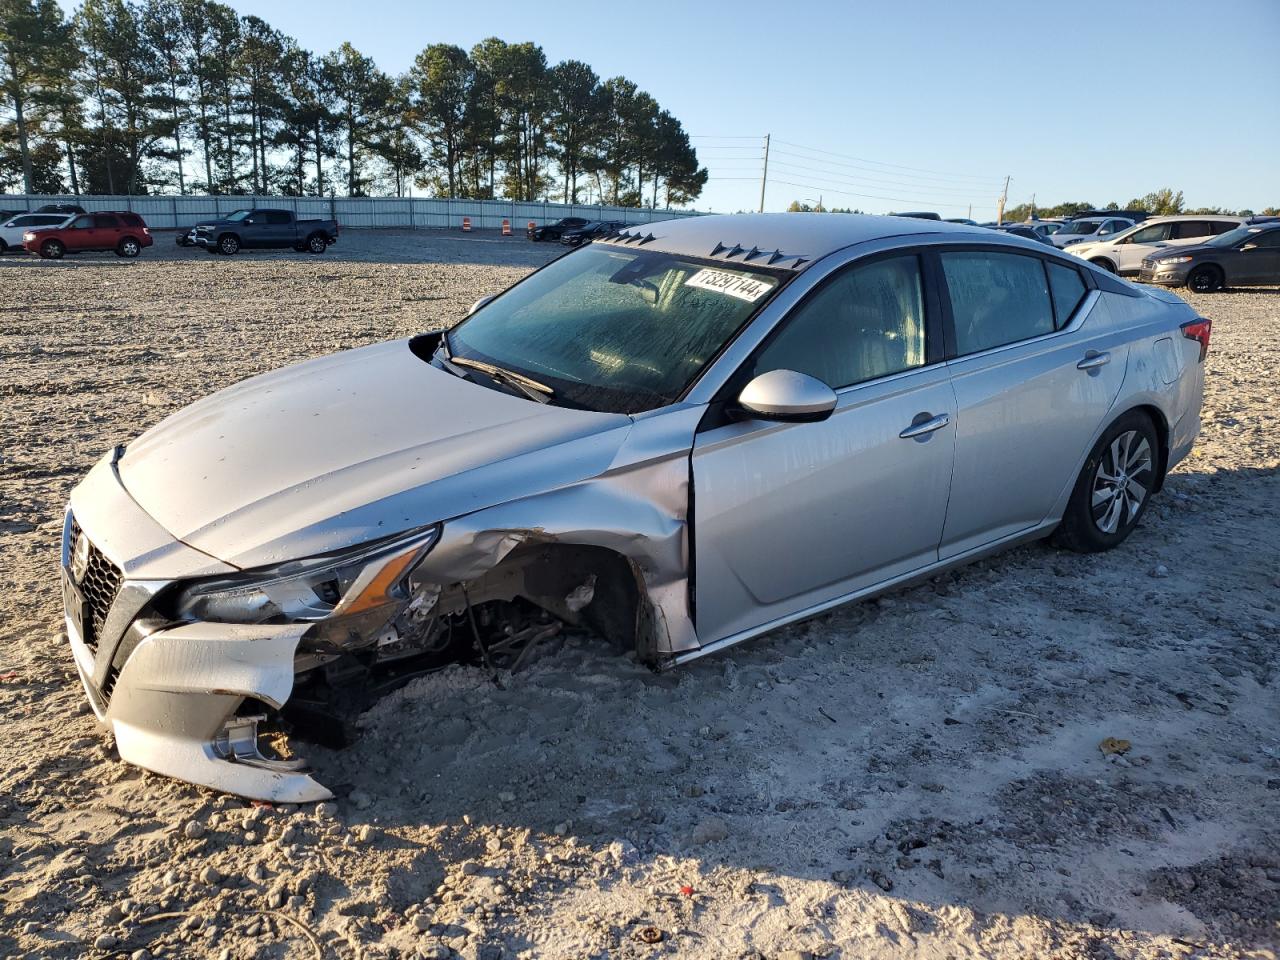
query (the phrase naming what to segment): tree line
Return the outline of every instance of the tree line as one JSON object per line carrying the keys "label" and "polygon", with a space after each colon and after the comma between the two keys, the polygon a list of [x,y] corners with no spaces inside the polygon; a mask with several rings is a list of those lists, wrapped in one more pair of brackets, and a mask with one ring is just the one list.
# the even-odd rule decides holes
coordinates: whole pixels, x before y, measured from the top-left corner
{"label": "tree line", "polygon": [[1010,222],[1021,222],[1035,217],[1046,218],[1070,218],[1086,210],[1128,210],[1141,211],[1156,216],[1179,215],[1211,215],[1252,216],[1256,213],[1267,215],[1280,215],[1280,208],[1268,207],[1260,211],[1249,209],[1234,210],[1218,207],[1188,208],[1185,204],[1182,191],[1176,191],[1166,187],[1133,199],[1123,205],[1113,201],[1099,208],[1085,202],[1066,202],[1048,206],[1026,203],[1005,209],[1004,220]]}
{"label": "tree line", "polygon": [[587,197],[621,206],[681,206],[698,198],[708,178],[679,120],[626,77],[600,78],[588,64],[574,59],[551,65],[539,45],[488,38],[468,51],[447,43],[427,46],[404,75],[390,76],[348,42],[323,56],[312,53],[262,19],[207,0],[85,0],[68,19],[55,0],[0,0],[0,185],[28,193],[121,194],[173,193],[402,196],[412,188],[437,196],[578,202]]}

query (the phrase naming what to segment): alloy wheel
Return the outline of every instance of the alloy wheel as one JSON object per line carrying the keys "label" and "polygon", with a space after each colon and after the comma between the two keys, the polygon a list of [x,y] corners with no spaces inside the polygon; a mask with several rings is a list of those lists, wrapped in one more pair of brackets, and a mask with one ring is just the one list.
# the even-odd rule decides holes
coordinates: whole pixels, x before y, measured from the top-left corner
{"label": "alloy wheel", "polygon": [[1193,272],[1188,280],[1188,284],[1194,293],[1207,293],[1216,291],[1220,285],[1217,274],[1211,269],[1202,268]]}
{"label": "alloy wheel", "polygon": [[322,237],[317,235],[310,238],[308,244],[311,253],[316,254],[323,253],[327,245],[326,240]]}
{"label": "alloy wheel", "polygon": [[1094,523],[1102,533],[1111,534],[1134,522],[1150,490],[1154,476],[1152,452],[1147,439],[1136,430],[1129,430],[1117,436],[1108,447],[1096,469],[1092,486],[1091,507]]}

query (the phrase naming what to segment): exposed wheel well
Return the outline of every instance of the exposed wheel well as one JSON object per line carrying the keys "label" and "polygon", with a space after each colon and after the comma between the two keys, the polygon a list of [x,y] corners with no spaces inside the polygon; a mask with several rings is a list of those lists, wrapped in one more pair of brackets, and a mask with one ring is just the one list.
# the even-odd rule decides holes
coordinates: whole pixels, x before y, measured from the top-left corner
{"label": "exposed wheel well", "polygon": [[1117,266],[1108,258],[1099,256],[1092,258],[1089,262],[1106,270],[1112,273],[1117,272]]}
{"label": "exposed wheel well", "polygon": [[1170,452],[1170,427],[1162,411],[1153,405],[1146,404],[1127,409],[1124,414],[1136,412],[1146,415],[1154,427],[1158,440],[1158,448],[1157,455],[1158,459],[1155,483],[1152,492],[1157,492],[1162,489],[1168,467]]}
{"label": "exposed wheel well", "polygon": [[[473,581],[444,588],[438,603],[442,613],[465,609],[467,599],[475,606],[488,600],[524,598],[566,622],[587,627],[620,649],[636,649],[643,659],[652,659],[647,642],[650,633],[643,626],[645,609],[643,581],[633,561],[607,548],[587,545],[552,543],[532,543],[515,549],[494,567]],[[589,583],[590,601],[575,609],[568,596]]]}

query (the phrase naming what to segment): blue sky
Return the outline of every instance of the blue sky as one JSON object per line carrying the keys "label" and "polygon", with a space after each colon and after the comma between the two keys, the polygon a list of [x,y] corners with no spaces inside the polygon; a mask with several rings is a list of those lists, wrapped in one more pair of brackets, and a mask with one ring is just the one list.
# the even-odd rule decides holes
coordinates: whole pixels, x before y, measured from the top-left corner
{"label": "blue sky", "polygon": [[469,46],[487,36],[538,42],[551,60],[584,59],[603,77],[625,74],[681,119],[714,178],[697,207],[726,211],[755,208],[759,201],[759,156],[765,132],[775,139],[765,208],[781,209],[793,199],[823,196],[826,203],[869,210],[935,209],[945,215],[991,219],[1003,177],[1011,175],[1010,200],[1122,202],[1164,186],[1184,190],[1188,204],[1260,208],[1280,204],[1280,0],[1066,0],[892,0],[888,2],[704,3],[649,0],[641,3],[367,0],[229,0],[240,13],[255,13],[319,53],[348,40],[392,73],[407,69],[418,50],[435,41]]}

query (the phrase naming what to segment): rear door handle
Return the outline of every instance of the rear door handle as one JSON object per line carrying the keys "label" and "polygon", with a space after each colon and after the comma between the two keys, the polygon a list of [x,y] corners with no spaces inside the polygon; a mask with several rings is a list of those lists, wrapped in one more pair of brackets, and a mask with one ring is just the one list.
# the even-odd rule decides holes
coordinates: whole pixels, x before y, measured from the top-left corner
{"label": "rear door handle", "polygon": [[1101,367],[1110,362],[1110,354],[1107,352],[1100,352],[1091,350],[1086,353],[1084,358],[1077,363],[1077,368],[1083,370],[1089,370]]}
{"label": "rear door handle", "polygon": [[[949,424],[950,418],[948,414],[945,413],[914,423],[900,432],[899,437],[905,439],[917,438],[941,429]],[[928,416],[926,413],[918,416]]]}

